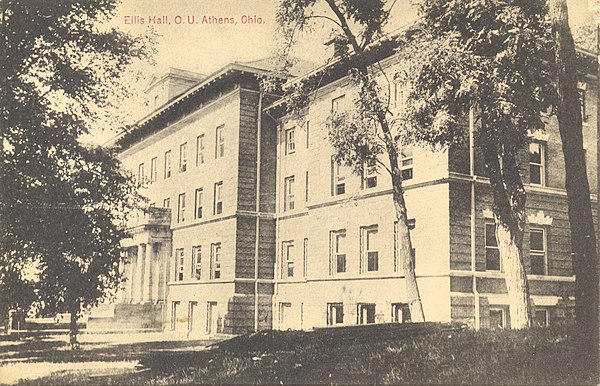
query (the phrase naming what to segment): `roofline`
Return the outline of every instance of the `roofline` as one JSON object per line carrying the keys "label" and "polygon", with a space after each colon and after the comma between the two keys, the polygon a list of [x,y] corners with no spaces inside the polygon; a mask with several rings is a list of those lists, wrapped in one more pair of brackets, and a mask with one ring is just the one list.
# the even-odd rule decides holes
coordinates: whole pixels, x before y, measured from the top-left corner
{"label": "roofline", "polygon": [[[163,105],[158,109],[151,112],[133,124],[132,127],[141,127],[164,113],[187,98],[200,91],[221,78],[230,72],[235,71],[242,73],[253,73],[259,75],[271,73],[269,70],[262,69],[234,62],[223,67],[209,75],[201,81],[195,86],[191,88],[176,98]],[[124,129],[122,131],[104,144],[108,146],[115,144],[125,135],[131,132]]]}

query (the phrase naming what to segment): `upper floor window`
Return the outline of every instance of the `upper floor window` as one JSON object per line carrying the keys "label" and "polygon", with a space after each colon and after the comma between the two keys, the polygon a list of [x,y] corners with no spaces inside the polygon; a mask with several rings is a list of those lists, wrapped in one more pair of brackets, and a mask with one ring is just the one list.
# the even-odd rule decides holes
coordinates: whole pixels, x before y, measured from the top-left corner
{"label": "upper floor window", "polygon": [[289,210],[293,210],[295,206],[295,198],[294,193],[295,177],[291,176],[284,179],[284,211]]}
{"label": "upper floor window", "polygon": [[307,275],[308,261],[308,238],[304,238],[303,243],[303,268],[302,266],[303,272],[303,277],[306,277]]}
{"label": "upper floor window", "polygon": [[215,243],[211,245],[211,279],[217,279],[221,278],[221,243]]}
{"label": "upper floor window", "polygon": [[530,253],[531,273],[539,275],[547,275],[547,265],[546,242],[546,237],[545,230],[541,228],[531,228],[530,231]]}
{"label": "upper floor window", "polygon": [[306,132],[306,146],[307,150],[309,148],[310,138],[310,122],[307,120],[305,124]]}
{"label": "upper floor window", "polygon": [[540,142],[532,142],[529,146],[530,160],[529,164],[530,168],[530,183],[538,185],[545,186],[546,182],[545,181],[545,144]]}
{"label": "upper floor window", "polygon": [[497,239],[496,234],[496,225],[493,223],[486,223],[485,226],[485,246],[486,266],[486,270],[500,271],[501,269],[500,257]]}
{"label": "upper floor window", "polygon": [[145,183],[145,167],[144,163],[140,163],[138,167],[138,184],[143,186]]}
{"label": "upper floor window", "polygon": [[294,241],[282,241],[283,266],[283,270],[282,275],[283,278],[287,277],[290,278],[294,276],[294,257],[293,259]]}
{"label": "upper floor window", "polygon": [[199,188],[195,190],[195,204],[194,219],[198,219],[202,218],[203,214],[203,208],[202,204],[203,194],[203,188]]}
{"label": "upper floor window", "polygon": [[225,125],[221,125],[216,128],[216,133],[215,154],[215,158],[220,158],[224,156],[225,150],[224,126]]}
{"label": "upper floor window", "polygon": [[175,281],[180,281],[184,280],[184,269],[185,265],[184,250],[183,248],[179,249],[176,249],[176,273]]}
{"label": "upper floor window", "polygon": [[362,185],[364,189],[372,188],[377,186],[377,167],[376,160],[370,160],[365,162],[363,166],[363,178]]}
{"label": "upper floor window", "polygon": [[292,129],[287,129],[285,132],[285,140],[286,154],[291,154],[295,153],[295,147],[296,149],[295,142],[295,128],[290,128]]}
{"label": "upper floor window", "polygon": [[332,179],[332,196],[345,194],[345,176],[342,169],[341,165],[337,162],[332,155],[331,161]]}
{"label": "upper floor window", "polygon": [[343,106],[345,98],[345,95],[343,95],[332,99],[331,112],[333,114],[335,114],[343,112]]}
{"label": "upper floor window", "polygon": [[378,243],[378,225],[366,227],[361,228],[361,249],[362,253],[361,260],[361,272],[373,272],[378,271],[379,266]]}
{"label": "upper floor window", "polygon": [[159,158],[155,157],[151,159],[150,182],[156,182],[157,180],[157,163],[158,159]]}
{"label": "upper floor window", "polygon": [[585,82],[578,82],[577,85],[579,97],[581,108],[582,121],[584,122],[587,121],[588,115],[587,117],[586,101],[586,97],[587,83]]}
{"label": "upper floor window", "polygon": [[178,223],[186,221],[185,220],[185,193],[181,193],[178,197],[178,214],[177,221]]}
{"label": "upper floor window", "polygon": [[200,166],[199,165],[204,163],[204,134],[201,135],[197,137],[196,156],[196,166]]}
{"label": "upper floor window", "polygon": [[197,280],[201,279],[201,254],[202,250],[200,245],[199,245],[192,247],[192,265],[191,267],[192,271],[191,273],[193,278],[197,279]]}
{"label": "upper floor window", "polygon": [[165,198],[163,201],[163,207],[166,208],[170,208],[170,198]]}
{"label": "upper floor window", "polygon": [[222,194],[223,182],[221,181],[214,184],[214,203],[213,214],[217,215],[222,213],[223,207]]}
{"label": "upper floor window", "polygon": [[343,230],[333,231],[330,234],[331,251],[330,252],[330,274],[341,273],[346,272],[346,231],[344,228]]}
{"label": "upper floor window", "polygon": [[179,167],[179,171],[184,173],[187,169],[187,143],[184,143],[180,145],[180,152]]}
{"label": "upper floor window", "polygon": [[171,152],[170,150],[165,152],[165,157],[164,174],[164,178],[166,179],[171,177]]}
{"label": "upper floor window", "polygon": [[404,147],[401,152],[401,171],[403,180],[407,180],[412,179],[414,175],[413,172],[413,151],[411,147]]}
{"label": "upper floor window", "polygon": [[404,106],[406,102],[407,92],[407,88],[406,83],[397,81],[395,82],[394,83],[394,91],[393,89],[394,94],[393,97],[394,107],[398,108]]}

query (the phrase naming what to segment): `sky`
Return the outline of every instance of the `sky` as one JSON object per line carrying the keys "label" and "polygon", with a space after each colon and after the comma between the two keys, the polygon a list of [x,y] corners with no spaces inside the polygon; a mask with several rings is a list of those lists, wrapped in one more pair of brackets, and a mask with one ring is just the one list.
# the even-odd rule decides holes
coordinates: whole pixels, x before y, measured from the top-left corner
{"label": "sky", "polygon": [[[124,80],[132,85],[134,96],[121,105],[118,114],[124,115],[126,123],[133,123],[147,112],[143,105],[143,91],[153,75],[162,73],[171,67],[194,71],[207,75],[234,61],[249,61],[272,56],[277,46],[275,42],[276,30],[276,9],[280,0],[123,0],[111,25],[133,34],[146,34],[151,27],[157,34],[155,64],[137,63],[132,69],[142,76],[130,76]],[[318,64],[323,64],[326,58],[323,44],[327,40],[334,25],[324,19],[318,19],[313,30],[301,36],[293,55]],[[413,5],[414,0],[397,0],[393,8],[387,30],[392,31],[417,19],[417,7]],[[600,4],[600,0],[568,0],[571,26],[592,22],[587,2]],[[91,142],[103,143],[115,134],[105,131],[93,133]],[[233,24],[218,24],[218,18],[233,19]],[[156,23],[163,20],[166,15],[167,24]],[[316,13],[323,14],[325,9],[317,9]]]}

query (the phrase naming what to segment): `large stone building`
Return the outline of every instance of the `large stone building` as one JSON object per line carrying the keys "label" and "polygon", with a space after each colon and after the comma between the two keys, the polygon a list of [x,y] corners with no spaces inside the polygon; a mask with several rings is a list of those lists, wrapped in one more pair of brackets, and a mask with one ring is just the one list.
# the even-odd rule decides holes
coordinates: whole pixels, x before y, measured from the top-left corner
{"label": "large stone building", "polygon": [[[369,169],[360,177],[333,161],[325,122],[331,113],[349,108],[357,92],[342,69],[327,72],[306,115],[299,117],[286,114],[279,97],[261,92],[258,79],[267,69],[263,62],[230,64],[208,77],[175,71],[153,82],[151,90],[173,90],[176,82],[182,95],[153,96],[160,104],[130,132],[119,137],[123,165],[138,176],[142,190],[154,207],[133,226],[133,239],[127,240],[129,263],[125,268],[129,279],[118,303],[109,316],[116,324],[119,315],[143,315],[153,320],[135,326],[149,328],[155,327],[195,334],[238,333],[269,328],[293,329],[386,322],[404,322],[410,320],[402,270],[396,252],[396,228],[389,177],[386,172]],[[401,153],[409,217],[414,218],[413,242],[417,278],[427,321],[464,322],[476,327],[510,327],[506,290],[495,238],[490,189],[479,156],[468,143],[440,151],[407,146]],[[538,324],[553,324],[572,316],[574,287],[562,150],[555,118],[548,115],[546,131],[531,132],[531,145],[523,151],[522,168],[527,194],[527,225],[523,250]],[[593,202],[597,200],[596,147],[596,77],[582,74],[581,83],[584,111],[584,137]],[[400,62],[385,46],[374,57],[391,80]],[[402,103],[402,86],[391,83],[392,107]],[[465,125],[465,130],[477,131],[476,125]],[[295,79],[313,76],[317,69]]]}

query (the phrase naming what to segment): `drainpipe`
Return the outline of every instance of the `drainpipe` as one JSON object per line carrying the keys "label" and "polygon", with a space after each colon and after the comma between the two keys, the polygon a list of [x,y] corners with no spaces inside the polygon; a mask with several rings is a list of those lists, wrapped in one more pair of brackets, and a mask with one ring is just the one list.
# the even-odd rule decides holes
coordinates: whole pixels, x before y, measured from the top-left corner
{"label": "drainpipe", "polygon": [[470,225],[471,273],[472,271],[472,285],[474,297],[475,315],[475,329],[480,330],[480,302],[479,293],[477,288],[476,265],[476,246],[475,242],[476,234],[476,198],[475,191],[476,179],[474,163],[475,162],[474,145],[474,109],[472,106],[469,111],[469,147],[470,169],[471,191]]}
{"label": "drainpipe", "polygon": [[254,300],[255,304],[254,313],[254,330],[258,332],[259,314],[259,282],[258,284],[259,277],[258,273],[259,265],[259,237],[260,215],[259,217],[260,209],[260,191],[261,175],[260,171],[261,161],[261,141],[262,119],[262,111],[263,91],[261,86],[259,95],[257,121],[257,156],[256,173],[257,175],[256,184],[255,227],[255,247],[254,282]]}
{"label": "drainpipe", "polygon": [[[272,304],[274,305],[274,312],[272,312],[272,326],[275,326],[275,321],[278,321],[279,309],[276,302],[278,294],[280,274],[281,270],[280,265],[281,256],[280,255],[281,248],[279,247],[280,243],[279,239],[280,227],[279,215],[280,201],[279,189],[281,181],[281,173],[282,169],[281,164],[281,154],[279,142],[281,136],[280,132],[282,128],[280,124],[277,122],[276,139],[276,159],[276,175],[275,218],[276,224],[275,233],[275,255],[276,259],[275,263],[274,282],[274,292]],[[278,322],[276,327],[280,327]]]}

